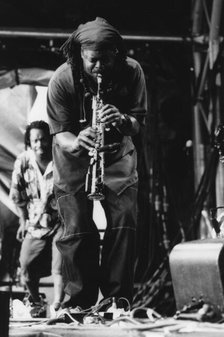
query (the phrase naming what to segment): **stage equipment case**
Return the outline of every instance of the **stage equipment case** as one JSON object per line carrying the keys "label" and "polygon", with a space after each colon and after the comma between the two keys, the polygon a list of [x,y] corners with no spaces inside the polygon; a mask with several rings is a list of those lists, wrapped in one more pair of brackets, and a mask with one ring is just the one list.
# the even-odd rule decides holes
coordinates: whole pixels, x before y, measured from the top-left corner
{"label": "stage equipment case", "polygon": [[224,239],[204,239],[202,240],[196,240],[177,244],[172,250],[169,257],[170,268],[177,310],[182,310],[184,306],[201,301],[201,300],[217,307],[222,313],[224,310]]}

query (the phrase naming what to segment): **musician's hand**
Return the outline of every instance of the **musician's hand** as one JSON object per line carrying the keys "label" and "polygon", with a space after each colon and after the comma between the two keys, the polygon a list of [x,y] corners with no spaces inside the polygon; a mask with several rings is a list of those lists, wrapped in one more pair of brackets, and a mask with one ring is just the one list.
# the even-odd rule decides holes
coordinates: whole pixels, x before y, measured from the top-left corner
{"label": "musician's hand", "polygon": [[76,143],[74,147],[78,150],[79,150],[82,148],[83,148],[89,151],[94,148],[95,144],[94,140],[96,135],[95,130],[91,127],[89,127],[81,131],[80,132],[76,139],[75,138],[75,143]]}
{"label": "musician's hand", "polygon": [[21,223],[17,231],[16,238],[19,242],[22,242],[24,239],[26,231],[25,228],[26,227],[25,222],[21,222]]}
{"label": "musician's hand", "polygon": [[113,105],[109,104],[105,104],[107,105],[104,105],[101,111],[101,121],[103,124],[104,122],[106,127],[111,125],[111,123],[114,127],[118,127],[120,125],[121,121],[122,114],[120,112],[118,108]]}

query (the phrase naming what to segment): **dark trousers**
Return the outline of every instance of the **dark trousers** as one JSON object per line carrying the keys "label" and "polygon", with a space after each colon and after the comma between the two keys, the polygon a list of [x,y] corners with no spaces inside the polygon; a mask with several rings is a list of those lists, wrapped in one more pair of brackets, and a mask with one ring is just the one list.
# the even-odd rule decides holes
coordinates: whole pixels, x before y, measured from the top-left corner
{"label": "dark trousers", "polygon": [[87,308],[94,305],[97,302],[99,287],[104,298],[115,296],[115,297],[126,297],[130,302],[132,301],[134,272],[135,248],[136,224],[137,205],[136,201],[137,195],[137,186],[136,184],[127,188],[119,195],[108,189],[105,190],[105,200],[101,201],[102,206],[105,212],[107,223],[101,251],[101,261],[99,265],[100,238],[98,230],[92,218],[93,208],[93,202],[88,199],[86,193],[82,190],[74,195],[65,193],[56,189],[58,209],[64,225],[64,232],[62,238],[58,241],[57,245],[63,257],[63,271],[65,286],[65,291],[70,297],[74,306],[78,305],[83,308]]}

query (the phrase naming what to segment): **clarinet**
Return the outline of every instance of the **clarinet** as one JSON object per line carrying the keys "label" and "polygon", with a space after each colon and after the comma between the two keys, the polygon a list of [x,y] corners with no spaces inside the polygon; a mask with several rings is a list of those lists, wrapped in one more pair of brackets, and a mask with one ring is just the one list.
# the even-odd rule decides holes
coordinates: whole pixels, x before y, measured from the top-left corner
{"label": "clarinet", "polygon": [[97,78],[97,94],[93,96],[92,101],[92,126],[96,131],[95,145],[93,149],[89,153],[90,158],[90,162],[88,170],[86,177],[86,191],[88,194],[88,199],[93,200],[103,200],[105,197],[103,192],[104,186],[104,150],[103,152],[104,146],[104,136],[105,128],[104,123],[101,123],[100,116],[100,112],[103,106],[103,101],[101,97],[101,91],[102,75],[98,73]]}

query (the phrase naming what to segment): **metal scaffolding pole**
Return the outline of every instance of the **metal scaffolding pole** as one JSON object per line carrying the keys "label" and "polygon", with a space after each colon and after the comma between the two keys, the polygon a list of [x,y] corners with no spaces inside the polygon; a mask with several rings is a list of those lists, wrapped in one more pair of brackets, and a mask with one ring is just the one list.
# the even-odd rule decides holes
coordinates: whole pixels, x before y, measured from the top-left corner
{"label": "metal scaffolding pole", "polygon": [[[214,0],[213,2],[212,15],[210,32],[209,39],[209,54],[210,68],[213,69],[216,60],[219,52],[220,46],[220,28],[221,16],[223,5],[223,0]],[[224,206],[224,169],[223,164],[219,163],[217,170],[216,179],[216,202],[217,206]],[[216,98],[216,113],[214,117],[216,126],[221,123],[221,113],[220,100],[218,95]],[[220,74],[217,74],[215,79],[217,88],[219,88],[218,93],[221,94],[221,90],[220,89],[221,85],[220,78]]]}
{"label": "metal scaffolding pole", "polygon": [[211,21],[209,39],[209,51],[210,69],[212,69],[214,65],[215,60],[216,61],[219,50],[220,40],[220,28],[221,16],[222,10],[223,0],[213,0],[213,3],[211,17]]}
{"label": "metal scaffolding pole", "polygon": [[[206,163],[209,149],[211,150],[211,140],[213,137],[214,128],[221,122],[221,99],[220,101],[222,83],[220,74],[217,69],[217,62],[220,62],[220,58],[218,59],[222,39],[220,36],[220,27],[223,4],[223,0],[194,0],[192,10],[192,20],[193,24],[192,28],[193,54],[195,81],[195,101],[193,105],[193,141],[194,163],[195,185],[195,192],[199,186],[201,179],[206,167]],[[215,201],[217,205],[224,205],[224,167],[219,165],[216,172],[215,181]],[[207,39],[198,38],[202,36],[207,36]]]}
{"label": "metal scaffolding pole", "polygon": [[[63,40],[68,38],[72,32],[73,31],[59,31],[61,32],[54,30],[50,31],[36,30],[25,30],[9,28],[10,29],[4,29],[0,27],[0,38],[11,38],[9,39],[17,38],[29,38],[54,40],[59,39]],[[131,35],[122,35],[123,39],[126,40],[144,42],[174,42],[176,43],[191,42],[191,37],[173,36],[162,36],[140,35],[135,35],[129,34]]]}
{"label": "metal scaffolding pole", "polygon": [[[195,98],[195,103],[193,107],[193,145],[194,167],[194,180],[195,192],[199,185],[202,175],[204,171],[204,160],[205,162],[204,153],[204,146],[201,132],[201,128],[202,118],[200,112],[200,103],[205,79],[205,75],[207,72],[208,60],[205,60],[204,70],[201,83],[197,84],[199,81],[202,65],[203,57],[199,49],[196,44],[193,44],[193,59],[194,67],[195,83],[195,87],[199,86],[198,92]],[[202,25],[203,5],[201,0],[195,0],[192,9],[192,19],[193,23],[192,30],[192,34],[193,38],[202,35]],[[192,93],[193,97],[196,94]]]}

